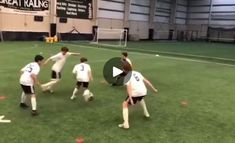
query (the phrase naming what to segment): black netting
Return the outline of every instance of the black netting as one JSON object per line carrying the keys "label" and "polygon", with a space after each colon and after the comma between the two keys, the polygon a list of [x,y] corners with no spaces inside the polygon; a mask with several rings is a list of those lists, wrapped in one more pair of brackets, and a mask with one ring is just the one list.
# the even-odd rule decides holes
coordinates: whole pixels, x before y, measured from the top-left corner
{"label": "black netting", "polygon": [[226,42],[235,42],[235,27],[226,27],[228,28],[224,27],[208,27],[208,40],[211,41]]}

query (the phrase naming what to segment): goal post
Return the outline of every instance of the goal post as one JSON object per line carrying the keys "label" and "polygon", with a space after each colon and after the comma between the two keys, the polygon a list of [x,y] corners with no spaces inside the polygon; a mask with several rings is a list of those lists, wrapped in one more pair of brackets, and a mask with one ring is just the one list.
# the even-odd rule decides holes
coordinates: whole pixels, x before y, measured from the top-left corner
{"label": "goal post", "polygon": [[217,26],[214,27],[210,26],[212,27],[208,27],[208,33],[207,35],[208,41],[223,42],[227,42],[234,43],[235,41],[235,27],[217,27],[219,26],[215,27]]}
{"label": "goal post", "polygon": [[3,42],[4,41],[3,37],[3,33],[4,32],[0,31],[0,42]]}
{"label": "goal post", "polygon": [[127,29],[115,29],[101,28],[97,28],[95,31],[93,40],[92,44],[93,43],[100,45],[108,46],[121,47],[126,47],[127,45],[127,35],[128,37],[127,33],[128,33]]}

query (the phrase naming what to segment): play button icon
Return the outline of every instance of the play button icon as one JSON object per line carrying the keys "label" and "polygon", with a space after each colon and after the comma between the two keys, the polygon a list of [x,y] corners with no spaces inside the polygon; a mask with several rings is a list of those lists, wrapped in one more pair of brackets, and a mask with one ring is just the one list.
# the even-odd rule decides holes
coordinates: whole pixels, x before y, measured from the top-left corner
{"label": "play button icon", "polygon": [[116,57],[109,59],[105,64],[103,70],[103,75],[106,81],[110,84],[120,86],[124,84],[125,84],[124,81],[127,82],[129,78],[128,79],[129,73],[127,77],[125,73],[124,73],[122,69],[123,69],[123,62],[122,58],[118,57]]}
{"label": "play button icon", "polygon": [[115,77],[121,74],[122,73],[124,72],[118,68],[114,67],[113,68],[113,72],[112,70],[113,76],[114,77]]}

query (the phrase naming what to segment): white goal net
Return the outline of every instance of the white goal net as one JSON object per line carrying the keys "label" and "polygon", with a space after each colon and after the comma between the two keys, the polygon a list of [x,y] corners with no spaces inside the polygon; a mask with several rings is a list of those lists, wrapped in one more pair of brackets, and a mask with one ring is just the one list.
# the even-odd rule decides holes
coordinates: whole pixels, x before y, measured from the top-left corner
{"label": "white goal net", "polygon": [[126,47],[127,45],[127,30],[125,29],[111,29],[101,28],[97,28],[94,35],[93,42],[91,42],[96,44],[108,46],[121,47]]}

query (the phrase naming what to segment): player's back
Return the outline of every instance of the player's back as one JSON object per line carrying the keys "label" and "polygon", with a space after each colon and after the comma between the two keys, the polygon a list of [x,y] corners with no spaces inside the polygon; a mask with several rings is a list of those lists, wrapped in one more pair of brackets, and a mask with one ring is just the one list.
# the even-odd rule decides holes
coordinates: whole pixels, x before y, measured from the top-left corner
{"label": "player's back", "polygon": [[126,58],[126,60],[130,65],[131,67],[132,65],[132,63],[130,59],[128,58]]}
{"label": "player's back", "polygon": [[61,52],[49,58],[51,59],[55,62],[52,67],[52,71],[53,70],[57,72],[60,72],[62,69],[65,63],[67,58],[72,54],[68,52],[67,51],[66,55],[63,55]]}
{"label": "player's back", "polygon": [[126,85],[131,85],[132,91],[133,97],[142,96],[147,94],[147,89],[144,83],[144,78],[141,73],[140,73],[136,71],[132,71],[130,74],[131,78],[130,77],[129,81],[127,81]]}
{"label": "player's back", "polygon": [[89,72],[91,72],[91,69],[89,64],[85,63],[81,63],[76,65],[75,66],[73,70],[73,73],[76,74],[76,77],[78,81],[87,82],[89,82]]}
{"label": "player's back", "polygon": [[28,64],[23,68],[20,70],[23,72],[20,78],[20,83],[26,85],[33,85],[33,81],[31,77],[31,74],[33,74],[37,75],[38,74],[40,70],[40,66],[37,64],[39,63],[33,62]]}

